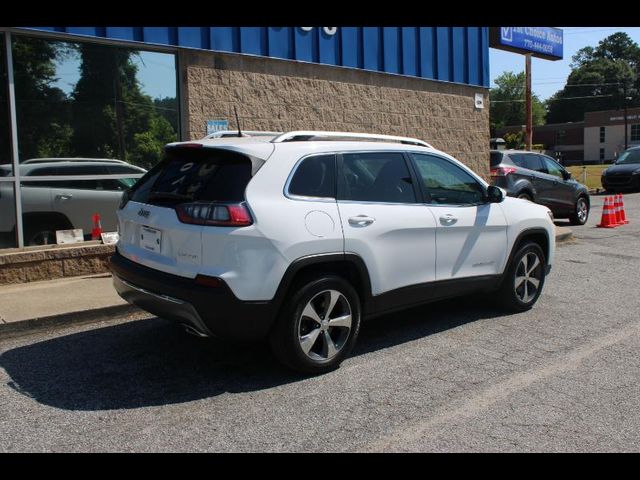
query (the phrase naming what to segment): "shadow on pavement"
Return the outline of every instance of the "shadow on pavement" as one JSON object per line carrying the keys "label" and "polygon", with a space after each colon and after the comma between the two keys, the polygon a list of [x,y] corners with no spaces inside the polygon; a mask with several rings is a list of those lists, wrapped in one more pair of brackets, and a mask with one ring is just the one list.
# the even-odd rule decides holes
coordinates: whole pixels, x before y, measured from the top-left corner
{"label": "shadow on pavement", "polygon": [[[285,369],[273,358],[266,344],[240,345],[213,339],[200,339],[186,334],[176,324],[157,318],[151,318],[68,335],[10,350],[0,355],[0,365],[11,378],[9,386],[43,404],[67,410],[89,410],[126,409],[186,402],[212,397],[228,392],[258,391],[308,378]],[[421,338],[474,321],[504,315],[479,299],[471,299],[441,302],[366,321],[352,356],[361,355]]]}

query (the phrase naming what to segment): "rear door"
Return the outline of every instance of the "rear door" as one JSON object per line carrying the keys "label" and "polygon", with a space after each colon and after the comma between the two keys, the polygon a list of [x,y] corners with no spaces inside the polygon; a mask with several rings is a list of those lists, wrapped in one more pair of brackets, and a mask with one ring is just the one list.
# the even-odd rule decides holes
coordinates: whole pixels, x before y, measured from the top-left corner
{"label": "rear door", "polygon": [[[432,214],[421,202],[407,159],[402,152],[346,152],[339,156],[338,195],[338,207],[344,233],[344,251],[358,254],[365,262],[369,271],[373,296],[404,287],[431,282],[435,279],[435,264],[436,260],[435,241],[436,224]],[[386,307],[393,308],[392,303]]]}
{"label": "rear door", "polygon": [[[165,158],[145,175],[127,194],[128,202],[118,214],[120,237],[118,248],[121,254],[137,262],[165,272],[192,278],[198,273],[205,256],[209,265],[222,264],[231,255],[236,255],[232,228],[201,225],[181,222],[176,211],[177,207],[186,204],[208,205],[213,203],[238,202],[244,201],[245,188],[255,172],[256,164],[244,155],[220,149],[183,147],[168,150]],[[207,245],[203,245],[203,231],[206,227],[207,233]]]}
{"label": "rear door", "polygon": [[545,172],[545,168],[538,155],[526,153],[515,153],[510,155],[511,161],[518,167],[518,171],[514,174],[520,179],[523,179],[529,182],[535,191],[533,193],[537,200],[539,196],[539,192],[549,187],[545,185],[545,180],[538,174],[541,172]]}

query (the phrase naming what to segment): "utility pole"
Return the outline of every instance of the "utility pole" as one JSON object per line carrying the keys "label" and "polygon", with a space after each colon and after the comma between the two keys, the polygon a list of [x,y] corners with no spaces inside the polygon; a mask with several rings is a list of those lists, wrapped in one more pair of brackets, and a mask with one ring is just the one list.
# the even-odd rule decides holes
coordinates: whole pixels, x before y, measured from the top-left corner
{"label": "utility pole", "polygon": [[526,150],[530,151],[532,148],[532,105],[531,76],[531,54],[525,54],[526,62],[525,74],[526,78],[526,90],[525,94],[526,98],[526,128],[525,132]]}
{"label": "utility pole", "polygon": [[627,128],[628,130],[627,109],[627,87],[626,80],[623,84],[624,100],[624,149],[627,150],[628,148],[628,135]]}

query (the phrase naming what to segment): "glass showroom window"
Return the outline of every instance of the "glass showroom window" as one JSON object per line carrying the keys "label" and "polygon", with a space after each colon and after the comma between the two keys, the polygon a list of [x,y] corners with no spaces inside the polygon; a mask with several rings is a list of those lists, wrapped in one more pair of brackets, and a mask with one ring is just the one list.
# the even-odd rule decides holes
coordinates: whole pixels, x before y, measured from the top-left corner
{"label": "glass showroom window", "polygon": [[640,141],[640,124],[635,124],[631,125],[631,142],[636,142]]}
{"label": "glass showroom window", "polygon": [[11,143],[9,119],[8,81],[6,57],[6,46],[4,33],[0,31],[0,249],[16,247],[16,217],[14,184],[11,151]]}
{"label": "glass showroom window", "polygon": [[116,231],[115,213],[125,184],[131,184],[160,159],[165,144],[178,140],[178,107],[175,54],[143,51],[123,47],[85,42],[67,42],[13,34],[12,50],[15,80],[18,150],[20,166],[22,207],[24,245],[56,243],[56,230],[82,229],[86,241],[90,239],[93,214],[99,213],[103,231]]}

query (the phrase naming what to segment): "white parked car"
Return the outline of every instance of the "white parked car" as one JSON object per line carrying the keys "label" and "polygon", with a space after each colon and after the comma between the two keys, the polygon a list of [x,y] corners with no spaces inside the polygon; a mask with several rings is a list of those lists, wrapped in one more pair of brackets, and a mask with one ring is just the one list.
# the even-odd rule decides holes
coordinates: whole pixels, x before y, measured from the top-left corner
{"label": "white parked car", "polygon": [[[22,207],[25,245],[56,244],[56,230],[75,229],[82,229],[86,237],[90,237],[93,226],[92,217],[95,212],[101,216],[101,224],[103,231],[116,231],[116,212],[123,192],[134,184],[146,171],[139,167],[114,159],[70,158],[43,158],[26,160],[19,165],[23,179],[21,183]],[[0,187],[0,212],[10,212],[14,209],[13,183],[1,182]],[[0,219],[0,233],[15,232],[15,215],[2,215]],[[11,176],[11,165],[0,165],[0,176]],[[73,178],[59,179],[64,176]]]}
{"label": "white parked car", "polygon": [[337,367],[350,351],[358,335],[362,318],[380,315],[443,298],[475,292],[498,291],[496,295],[509,310],[522,311],[532,307],[540,295],[555,254],[554,224],[547,207],[505,196],[504,190],[491,186],[461,162],[417,139],[337,132],[289,132],[274,137],[225,138],[168,144],[165,159],[145,175],[125,196],[118,212],[120,239],[111,262],[115,288],[124,299],[156,315],[178,321],[192,334],[250,340],[268,338],[276,356],[286,365],[305,372],[321,372]]}

